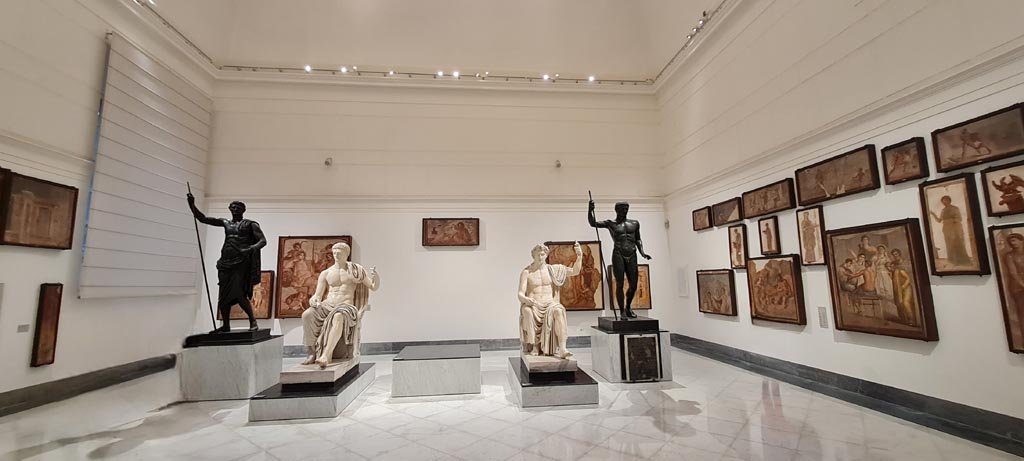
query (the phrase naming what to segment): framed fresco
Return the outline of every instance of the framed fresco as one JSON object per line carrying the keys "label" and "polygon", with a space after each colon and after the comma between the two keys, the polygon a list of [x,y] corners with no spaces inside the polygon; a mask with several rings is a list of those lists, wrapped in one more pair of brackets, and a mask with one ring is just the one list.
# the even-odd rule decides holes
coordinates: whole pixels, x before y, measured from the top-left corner
{"label": "framed fresco", "polygon": [[747,259],[747,273],[751,318],[755,319],[802,325],[806,325],[806,316],[803,297],[799,257],[795,255],[777,255]]}
{"label": "framed fresco", "polygon": [[745,269],[749,253],[746,237],[746,224],[738,224],[728,227],[730,266],[734,269]]}
{"label": "framed fresco", "polygon": [[927,154],[923,137],[916,137],[905,141],[882,148],[881,153],[885,183],[891,185],[898,184],[904,182],[928,177],[930,173],[927,158]]}
{"label": "framed fresco", "polygon": [[711,208],[712,224],[716,226],[721,226],[741,221],[744,218],[741,198],[737,197],[719,203],[713,204]]}
{"label": "framed fresco", "polygon": [[796,170],[796,187],[800,206],[806,206],[849,195],[880,188],[875,147],[872,143],[838,155],[809,166]]}
{"label": "framed fresco", "polygon": [[982,171],[981,175],[987,212],[989,216],[998,217],[1013,215],[1024,213],[1024,161],[991,167]]}
{"label": "framed fresco", "polygon": [[933,275],[985,275],[990,273],[987,251],[985,246],[974,177],[974,173],[965,173],[922,183],[919,187],[922,210],[928,246],[928,253]]}
{"label": "framed fresco", "polygon": [[1020,103],[953,125],[933,131],[932,135],[934,156],[937,172],[947,172],[1024,153],[1024,104]]}
{"label": "framed fresco", "polygon": [[823,208],[819,205],[798,210],[796,214],[801,257],[801,261],[804,266],[825,265],[825,243],[824,239],[825,233]]}
{"label": "framed fresco", "polygon": [[7,189],[7,183],[10,177],[11,171],[0,167],[0,230],[3,230],[3,222],[7,215],[7,198],[4,196]]}
{"label": "framed fresco", "polygon": [[[650,268],[649,264],[638,264],[638,287],[632,305],[632,309],[652,309],[652,304],[650,282]],[[615,297],[615,291],[618,287],[613,273],[613,269],[611,265],[607,265],[605,273],[609,288],[610,303],[617,309],[621,309]],[[624,293],[629,287],[628,279],[624,288]]]}
{"label": "framed fresco", "polygon": [[422,218],[422,246],[426,247],[441,246],[480,246],[480,226],[478,218]]}
{"label": "framed fresco", "polygon": [[62,301],[63,285],[59,283],[45,283],[40,286],[39,304],[38,304],[31,360],[31,367],[37,367],[54,363],[61,305]]}
{"label": "framed fresco", "polygon": [[0,219],[0,244],[53,249],[70,249],[72,245],[75,223],[78,194],[77,188],[23,175],[5,170],[0,199],[4,211]]}
{"label": "framed fresco", "polygon": [[711,207],[702,207],[692,212],[692,226],[694,231],[698,231],[708,229],[712,227],[711,220]]}
{"label": "framed fresco", "polygon": [[826,232],[826,253],[834,317],[837,329],[929,341],[938,340],[931,290],[918,218],[899,220],[832,230]]}
{"label": "framed fresco", "polygon": [[735,290],[734,271],[730,269],[718,269],[714,270],[697,270],[698,306],[700,312],[705,313],[732,316],[738,316]]}
{"label": "framed fresco", "polygon": [[1024,224],[1010,224],[989,227],[990,238],[996,269],[996,274],[1009,348],[1013,353],[1024,353]]}
{"label": "framed fresco", "polygon": [[353,241],[352,236],[280,236],[278,244],[277,278],[274,293],[277,318],[299,318],[308,304],[309,299],[315,291],[319,273],[334,264],[331,248],[335,243],[344,242],[351,246]]}
{"label": "framed fresco", "polygon": [[[583,253],[583,262],[581,272],[578,276],[569,277],[565,284],[561,289],[560,299],[563,306],[568,310],[600,310],[604,308],[604,289],[601,271],[604,265],[603,259],[600,248],[600,241],[580,241]],[[560,264],[571,267],[577,258],[573,249],[575,242],[569,241],[545,242],[550,251],[547,260],[547,264]]]}
{"label": "framed fresco", "polygon": [[796,208],[793,178],[787,178],[780,181],[746,192],[742,194],[742,206],[744,218],[754,218],[785,210]]}
{"label": "framed fresco", "polygon": [[781,253],[781,244],[778,229],[778,220],[776,216],[772,216],[767,218],[763,218],[758,221],[759,242],[762,255],[772,255]]}
{"label": "framed fresco", "polygon": [[[261,283],[253,287],[253,296],[250,300],[254,313],[255,319],[271,319],[272,311],[275,271],[261,271]],[[242,309],[237,304],[232,307],[230,315],[230,320],[239,320],[248,318]],[[221,320],[222,316],[219,310],[217,310],[217,320]]]}

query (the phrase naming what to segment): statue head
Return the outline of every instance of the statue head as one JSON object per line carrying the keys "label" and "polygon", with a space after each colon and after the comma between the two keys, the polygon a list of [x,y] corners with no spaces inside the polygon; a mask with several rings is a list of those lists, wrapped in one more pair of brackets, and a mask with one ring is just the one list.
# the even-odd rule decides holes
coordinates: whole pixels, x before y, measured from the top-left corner
{"label": "statue head", "polygon": [[616,213],[617,220],[621,221],[625,219],[629,209],[629,203],[624,201],[619,201],[614,206]]}
{"label": "statue head", "polygon": [[551,250],[546,246],[542,244],[537,244],[531,251],[531,255],[535,263],[540,264],[545,262]]}
{"label": "statue head", "polygon": [[230,212],[233,216],[239,216],[243,214],[246,210],[246,206],[243,202],[239,201],[234,201],[229,204],[228,208]]}
{"label": "statue head", "polygon": [[331,251],[335,261],[340,263],[341,262],[346,262],[351,252],[351,248],[348,244],[343,242],[340,242],[335,244],[331,247]]}

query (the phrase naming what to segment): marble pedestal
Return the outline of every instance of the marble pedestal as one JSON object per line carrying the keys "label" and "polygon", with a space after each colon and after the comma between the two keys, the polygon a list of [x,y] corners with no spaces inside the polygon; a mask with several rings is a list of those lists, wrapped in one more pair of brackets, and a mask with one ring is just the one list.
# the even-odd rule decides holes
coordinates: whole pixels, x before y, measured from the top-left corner
{"label": "marble pedestal", "polygon": [[299,364],[281,372],[280,379],[280,384],[334,383],[343,376],[350,370],[359,365],[359,358],[357,357],[348,360],[330,363],[328,366],[322,369],[316,364],[303,365]]}
{"label": "marble pedestal", "polygon": [[[591,346],[593,369],[609,382],[672,381],[670,334],[667,330],[624,332],[613,332],[594,326],[591,330]],[[652,347],[640,347],[645,342]],[[634,353],[628,353],[632,349]]]}
{"label": "marble pedestal", "polygon": [[340,414],[348,405],[374,381],[375,377],[374,363],[363,363],[351,369],[336,382],[325,384],[295,384],[287,385],[277,384],[252,397],[249,402],[249,422],[260,421],[317,418],[333,418]]}
{"label": "marble pedestal", "polygon": [[185,347],[181,353],[180,383],[184,401],[246,399],[277,382],[282,368],[283,336],[266,336],[262,338],[243,342],[233,341],[223,344],[202,342]]}
{"label": "marble pedestal", "polygon": [[474,343],[465,345],[444,345],[410,346],[404,348],[393,360],[392,397],[462,394],[480,394],[481,388],[480,347]]}
{"label": "marble pedestal", "polygon": [[598,382],[579,368],[572,372],[529,373],[520,357],[510,357],[509,362],[509,369],[508,376],[513,401],[522,408],[532,407],[599,404]]}

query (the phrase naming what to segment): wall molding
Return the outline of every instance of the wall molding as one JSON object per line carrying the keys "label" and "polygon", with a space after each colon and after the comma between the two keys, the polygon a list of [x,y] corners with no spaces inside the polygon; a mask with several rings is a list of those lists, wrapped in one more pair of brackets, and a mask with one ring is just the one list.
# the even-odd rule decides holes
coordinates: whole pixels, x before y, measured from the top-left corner
{"label": "wall molding", "polygon": [[832,372],[747,351],[679,334],[671,333],[671,343],[674,347],[842,400],[968,440],[1020,456],[1024,456],[1024,420],[1010,416]]}
{"label": "wall molding", "polygon": [[84,393],[122,383],[156,373],[175,368],[177,354],[168,354],[102,369],[70,377],[0,393],[0,417],[16,413],[47,404],[71,398]]}

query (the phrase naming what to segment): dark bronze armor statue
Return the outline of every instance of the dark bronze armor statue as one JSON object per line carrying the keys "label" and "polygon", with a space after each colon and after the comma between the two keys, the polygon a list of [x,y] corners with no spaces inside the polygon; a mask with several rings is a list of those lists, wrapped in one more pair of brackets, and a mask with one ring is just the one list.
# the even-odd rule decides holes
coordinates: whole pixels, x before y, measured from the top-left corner
{"label": "dark bronze armor statue", "polygon": [[[648,260],[653,258],[644,252],[643,246],[640,234],[640,225],[638,221],[626,218],[630,204],[623,202],[615,203],[616,220],[597,221],[595,217],[595,202],[590,199],[589,204],[588,217],[590,225],[595,228],[607,228],[614,242],[612,258],[613,273],[616,281],[615,299],[622,312],[624,318],[634,318],[638,316],[631,310],[631,305],[638,287],[638,270],[637,253]],[[629,283],[628,291],[624,294],[624,277]]]}

